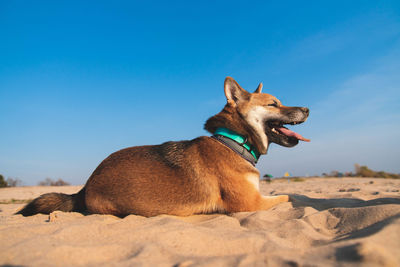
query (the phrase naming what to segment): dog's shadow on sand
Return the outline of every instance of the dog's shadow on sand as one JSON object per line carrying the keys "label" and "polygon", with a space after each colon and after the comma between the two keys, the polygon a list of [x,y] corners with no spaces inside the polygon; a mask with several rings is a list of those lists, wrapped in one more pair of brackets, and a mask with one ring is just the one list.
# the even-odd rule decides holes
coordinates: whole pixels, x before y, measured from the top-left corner
{"label": "dog's shadow on sand", "polygon": [[355,198],[332,198],[328,199],[324,198],[313,198],[302,195],[293,194],[288,196],[290,196],[290,200],[294,208],[301,207],[311,207],[319,211],[321,211],[332,208],[356,208],[361,207],[374,206],[388,204],[400,204],[400,198],[380,198],[369,200],[363,200]]}

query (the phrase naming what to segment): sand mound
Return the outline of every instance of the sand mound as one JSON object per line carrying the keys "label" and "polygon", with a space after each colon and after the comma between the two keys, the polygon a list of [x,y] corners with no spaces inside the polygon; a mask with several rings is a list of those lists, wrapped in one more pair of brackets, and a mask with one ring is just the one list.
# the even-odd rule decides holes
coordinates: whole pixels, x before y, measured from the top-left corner
{"label": "sand mound", "polygon": [[[224,215],[219,214],[178,217],[165,215],[149,218],[132,215],[122,218],[106,215],[85,215],[78,213],[66,213],[57,211],[49,215],[38,215],[27,217],[11,214],[21,208],[22,204],[0,204],[0,240],[2,247],[0,254],[0,264],[39,266],[82,266],[86,265],[129,266],[135,265],[155,266],[292,266],[305,265],[400,266],[400,193],[395,191],[400,188],[400,181],[390,180],[346,178],[347,179],[311,179],[300,183],[276,182],[261,185],[263,194],[293,193],[292,202],[281,204],[267,211],[247,212]],[[360,190],[348,190],[356,187]]]}

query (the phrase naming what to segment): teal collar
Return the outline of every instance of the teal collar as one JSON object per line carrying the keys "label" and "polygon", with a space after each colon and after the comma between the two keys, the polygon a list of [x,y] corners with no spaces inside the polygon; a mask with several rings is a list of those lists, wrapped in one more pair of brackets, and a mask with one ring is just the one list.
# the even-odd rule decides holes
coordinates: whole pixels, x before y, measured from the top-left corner
{"label": "teal collar", "polygon": [[237,134],[237,133],[226,128],[217,128],[217,129],[214,134],[215,136],[220,135],[228,138],[231,139],[243,147],[254,157],[255,161],[256,164],[260,156],[260,154],[257,150],[257,149],[252,146],[247,140],[247,138],[241,135]]}

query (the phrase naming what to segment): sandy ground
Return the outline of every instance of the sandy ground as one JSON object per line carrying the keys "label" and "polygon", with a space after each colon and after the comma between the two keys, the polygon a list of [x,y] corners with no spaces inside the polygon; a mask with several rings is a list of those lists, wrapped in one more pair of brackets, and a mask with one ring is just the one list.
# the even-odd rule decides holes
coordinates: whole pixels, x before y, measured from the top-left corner
{"label": "sandy ground", "polygon": [[[107,215],[85,215],[73,212],[67,213],[57,211],[49,215],[36,215],[29,218],[14,214],[24,204],[0,204],[0,265],[22,266],[400,266],[400,180],[364,178],[310,178],[303,182],[290,182],[284,180],[261,184],[261,190],[264,195],[295,194],[293,202],[281,204],[267,211],[247,212],[224,215],[219,214],[178,217],[164,215],[150,218],[132,215],[122,218]],[[43,193],[56,191],[67,193],[73,193],[79,191],[80,186],[66,187],[25,187],[0,189],[0,203],[33,198]]]}

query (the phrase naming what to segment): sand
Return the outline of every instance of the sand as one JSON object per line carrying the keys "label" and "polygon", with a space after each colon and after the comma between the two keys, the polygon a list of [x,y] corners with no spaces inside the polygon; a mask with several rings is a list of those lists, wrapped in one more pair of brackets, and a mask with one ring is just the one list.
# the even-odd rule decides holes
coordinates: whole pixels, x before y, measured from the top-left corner
{"label": "sand", "polygon": [[[132,215],[122,218],[106,215],[86,215],[74,212],[68,213],[56,211],[49,215],[36,215],[29,218],[14,214],[24,204],[0,204],[0,265],[25,266],[400,266],[400,180],[364,178],[309,178],[302,182],[290,182],[283,180],[261,184],[261,190],[264,195],[295,194],[293,202],[281,204],[267,211],[245,212],[226,215],[218,214],[178,217],[165,215],[149,218]],[[55,191],[67,193],[73,193],[79,190],[79,185],[65,187],[24,187],[0,189],[0,202],[5,203],[13,200],[31,199],[43,193]]]}

